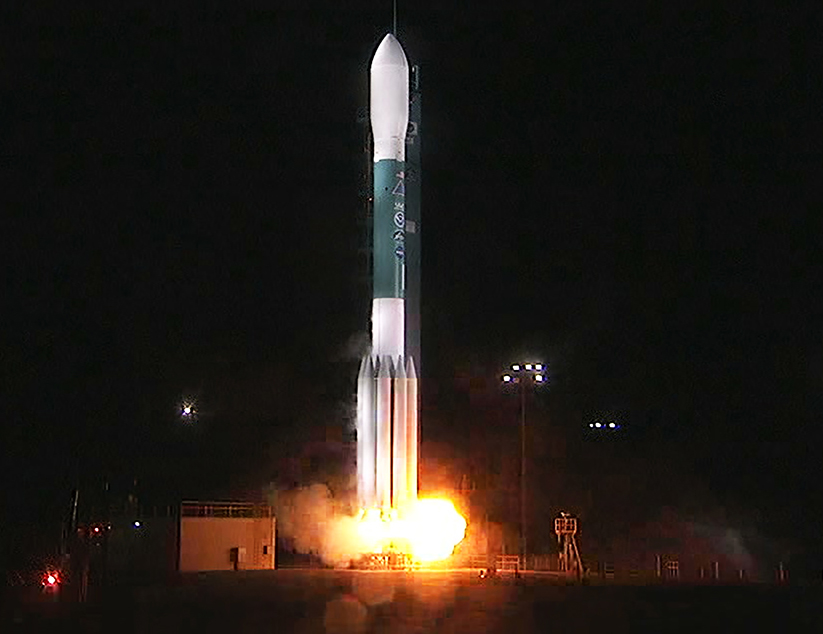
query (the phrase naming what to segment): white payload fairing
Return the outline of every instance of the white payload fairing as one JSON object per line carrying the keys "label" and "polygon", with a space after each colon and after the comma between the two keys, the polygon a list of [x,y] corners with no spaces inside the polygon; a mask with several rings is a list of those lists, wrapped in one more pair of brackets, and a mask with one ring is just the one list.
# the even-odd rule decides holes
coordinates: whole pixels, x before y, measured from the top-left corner
{"label": "white payload fairing", "polygon": [[361,510],[378,509],[384,513],[394,509],[402,515],[417,498],[418,414],[419,389],[415,359],[406,349],[406,209],[406,142],[409,123],[409,66],[402,47],[393,34],[387,34],[376,50],[370,69],[370,118],[373,142],[373,292],[371,322],[372,349],[362,360],[358,377],[357,444],[358,497]]}

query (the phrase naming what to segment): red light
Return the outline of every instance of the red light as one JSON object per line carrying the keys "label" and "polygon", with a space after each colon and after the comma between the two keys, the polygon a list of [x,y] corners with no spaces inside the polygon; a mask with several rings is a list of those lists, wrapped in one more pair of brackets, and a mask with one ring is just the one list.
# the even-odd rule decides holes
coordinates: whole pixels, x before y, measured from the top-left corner
{"label": "red light", "polygon": [[51,574],[47,576],[47,581],[49,585],[53,585],[57,582],[57,578],[53,575],[51,575]]}
{"label": "red light", "polygon": [[99,533],[100,530],[99,527],[94,527],[93,531],[96,533]]}

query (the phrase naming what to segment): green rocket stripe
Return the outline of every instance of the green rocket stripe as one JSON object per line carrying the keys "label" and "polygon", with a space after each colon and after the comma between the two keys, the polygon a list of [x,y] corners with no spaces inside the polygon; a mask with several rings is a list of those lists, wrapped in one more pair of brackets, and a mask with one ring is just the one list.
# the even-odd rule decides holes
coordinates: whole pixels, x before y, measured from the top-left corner
{"label": "green rocket stripe", "polygon": [[382,160],[374,164],[374,217],[373,250],[374,279],[373,298],[403,298],[405,289],[404,270],[405,246],[405,193],[404,162],[393,160]]}

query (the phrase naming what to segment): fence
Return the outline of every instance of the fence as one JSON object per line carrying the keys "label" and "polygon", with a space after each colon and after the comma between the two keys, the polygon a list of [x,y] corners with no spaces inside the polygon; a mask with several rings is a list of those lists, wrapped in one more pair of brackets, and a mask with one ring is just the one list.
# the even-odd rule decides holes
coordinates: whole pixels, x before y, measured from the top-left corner
{"label": "fence", "polygon": [[[655,567],[639,564],[616,563],[610,560],[584,560],[585,576],[588,580],[621,583],[704,583],[708,584],[725,583],[749,583],[757,580],[745,569],[734,569],[722,570],[718,561],[708,561],[700,565],[690,564],[685,567],[677,558],[656,557]],[[470,568],[485,569],[493,566],[498,572],[514,572],[519,571],[560,573],[560,568],[557,554],[530,554],[525,559],[525,565],[521,565],[522,559],[517,555],[475,555],[467,557],[459,564]],[[761,580],[787,584],[790,575],[784,564],[780,563],[772,577],[770,572]]]}
{"label": "fence", "polygon": [[543,571],[560,571],[559,562],[557,554],[546,554],[538,555],[536,554],[527,556],[526,561],[526,570]]}

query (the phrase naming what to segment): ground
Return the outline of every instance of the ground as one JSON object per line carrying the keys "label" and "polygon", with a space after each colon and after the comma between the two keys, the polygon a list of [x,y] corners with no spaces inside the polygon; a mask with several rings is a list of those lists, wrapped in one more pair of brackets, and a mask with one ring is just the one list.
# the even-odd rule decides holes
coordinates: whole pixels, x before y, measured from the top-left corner
{"label": "ground", "polygon": [[291,632],[298,634],[347,632],[437,632],[481,634],[487,632],[633,632],[757,631],[823,632],[820,610],[822,586],[783,587],[759,585],[715,587],[667,586],[568,586],[546,577],[525,577],[521,579],[481,580],[475,571],[431,572],[389,572],[306,570],[281,570],[231,573],[213,573],[185,576],[168,583],[121,587],[80,607],[66,602],[4,604],[0,632],[54,631],[55,626],[88,632],[128,631],[153,633],[202,632],[240,633]]}

